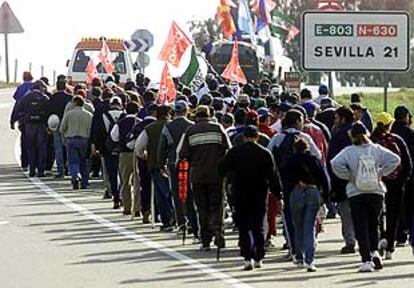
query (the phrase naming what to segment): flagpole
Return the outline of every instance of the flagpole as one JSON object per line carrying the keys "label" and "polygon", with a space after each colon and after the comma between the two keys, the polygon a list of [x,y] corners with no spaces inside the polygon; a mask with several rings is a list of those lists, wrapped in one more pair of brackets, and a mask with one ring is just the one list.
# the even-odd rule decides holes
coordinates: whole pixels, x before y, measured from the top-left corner
{"label": "flagpole", "polygon": [[223,78],[216,70],[203,54],[199,52],[197,48],[194,46],[198,55],[198,56],[202,57],[205,62],[207,65],[209,69],[213,74],[213,75],[219,79],[221,83],[225,85],[225,86],[232,96],[233,99],[237,100],[237,99],[233,93],[232,93],[230,88]]}

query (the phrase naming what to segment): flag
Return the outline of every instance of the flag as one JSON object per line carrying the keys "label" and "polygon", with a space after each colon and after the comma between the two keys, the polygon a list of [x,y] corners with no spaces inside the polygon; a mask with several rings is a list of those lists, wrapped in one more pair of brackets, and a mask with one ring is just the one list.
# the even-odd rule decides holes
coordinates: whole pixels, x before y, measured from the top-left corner
{"label": "flag", "polygon": [[271,21],[271,17],[270,12],[265,1],[266,0],[259,0],[259,4],[258,15],[256,25],[256,31],[259,32],[264,28],[268,26]]}
{"label": "flag", "polygon": [[191,44],[191,41],[179,27],[175,21],[173,21],[166,41],[159,55],[159,59],[169,63],[176,67],[178,67],[183,54],[186,50]]}
{"label": "flag", "polygon": [[109,47],[106,41],[104,40],[103,39],[102,46],[100,53],[99,52],[98,57],[101,61],[102,65],[107,73],[110,74],[112,74],[114,70],[114,67],[111,60],[111,52]]}
{"label": "flag", "polygon": [[191,53],[191,57],[189,65],[186,70],[182,75],[180,78],[181,82],[186,86],[190,88],[194,93],[197,92],[204,81],[204,78],[201,71],[199,62],[195,51],[194,47],[193,45]]}
{"label": "flag", "polygon": [[[266,5],[269,12],[271,12],[276,8],[277,4],[272,0],[266,0],[264,1]],[[251,5],[252,7],[252,12],[257,14],[259,10],[259,4],[260,0],[254,0],[253,4]]]}
{"label": "flag", "polygon": [[246,33],[250,35],[251,43],[254,43],[255,35],[253,23],[251,16],[251,14],[250,9],[246,0],[240,0],[239,2],[238,17],[238,24],[239,30]]}
{"label": "flag", "polygon": [[93,79],[98,77],[98,75],[95,63],[94,62],[92,59],[90,59],[87,66],[85,70],[87,79],[87,84],[91,84]]}
{"label": "flag", "polygon": [[220,4],[217,10],[215,17],[218,22],[219,25],[225,38],[229,38],[233,36],[233,35],[236,31],[235,22],[234,24],[233,18],[230,12],[230,7],[236,8],[234,7],[236,7],[234,3],[229,4],[229,0],[220,0]]}
{"label": "flag", "polygon": [[173,102],[176,96],[176,91],[175,84],[169,72],[168,64],[166,62],[163,71],[161,77],[159,93],[158,102],[161,104],[167,104]]}
{"label": "flag", "polygon": [[238,56],[238,42],[237,39],[234,43],[233,51],[232,52],[232,56],[229,63],[226,68],[221,75],[223,77],[228,80],[244,84],[248,83],[247,82],[247,80],[240,66]]}
{"label": "flag", "polygon": [[282,35],[286,35],[289,31],[289,27],[290,25],[294,25],[295,21],[289,16],[285,14],[278,10],[274,10],[272,13],[272,21],[269,26],[270,28],[271,35],[275,37],[278,37]]}
{"label": "flag", "polygon": [[300,32],[300,30],[294,25],[290,25],[289,30],[287,37],[287,42],[289,42],[293,40]]}

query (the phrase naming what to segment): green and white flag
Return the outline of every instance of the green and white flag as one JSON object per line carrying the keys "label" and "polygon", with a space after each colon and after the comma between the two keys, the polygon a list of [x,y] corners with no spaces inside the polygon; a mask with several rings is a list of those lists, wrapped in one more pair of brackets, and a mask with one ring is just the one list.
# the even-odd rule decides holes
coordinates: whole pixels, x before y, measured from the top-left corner
{"label": "green and white flag", "polygon": [[281,35],[285,35],[290,31],[289,26],[294,24],[294,20],[288,15],[283,13],[283,12],[276,9],[272,12],[272,21],[269,26],[270,26],[270,29],[272,36],[276,37],[280,37]]}
{"label": "green and white flag", "polygon": [[194,93],[198,91],[200,87],[204,82],[204,80],[198,59],[195,50],[193,45],[191,53],[191,57],[189,65],[186,70],[182,75],[180,78],[181,82],[186,86],[190,88]]}

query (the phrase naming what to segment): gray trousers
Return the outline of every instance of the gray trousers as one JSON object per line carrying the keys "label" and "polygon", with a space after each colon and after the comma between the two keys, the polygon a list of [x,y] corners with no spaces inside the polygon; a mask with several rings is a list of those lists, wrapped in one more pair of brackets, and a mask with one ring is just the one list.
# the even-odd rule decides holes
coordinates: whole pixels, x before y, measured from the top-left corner
{"label": "gray trousers", "polygon": [[101,166],[103,181],[105,188],[104,194],[112,195],[111,190],[111,186],[109,181],[109,177],[108,176],[106,167],[105,162],[103,157],[101,157]]}
{"label": "gray trousers", "polygon": [[355,232],[352,217],[350,205],[348,198],[347,200],[338,203],[337,205],[342,224],[342,235],[345,241],[346,245],[351,245],[355,246],[356,241],[355,238]]}
{"label": "gray trousers", "polygon": [[140,212],[141,199],[140,198],[140,179],[138,174],[137,163],[136,159],[134,159],[135,155],[133,152],[123,152],[119,154],[119,171],[121,182],[121,195],[124,207],[124,211],[131,212]]}

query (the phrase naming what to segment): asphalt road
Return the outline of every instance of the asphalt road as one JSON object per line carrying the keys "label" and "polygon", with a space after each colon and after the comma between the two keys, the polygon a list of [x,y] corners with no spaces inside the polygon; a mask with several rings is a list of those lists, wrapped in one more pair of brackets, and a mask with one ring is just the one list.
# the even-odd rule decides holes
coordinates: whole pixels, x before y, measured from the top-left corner
{"label": "asphalt road", "polygon": [[73,192],[68,179],[56,181],[51,177],[29,180],[18,167],[16,159],[18,131],[11,131],[8,124],[11,106],[11,90],[2,90],[0,94],[0,232],[0,288],[51,287],[160,287],[265,287],[393,287],[414,287],[414,258],[409,247],[398,248],[392,261],[386,261],[384,271],[366,274],[356,273],[359,263],[359,255],[342,256],[337,253],[342,245],[339,220],[329,220],[326,225],[326,232],[320,235],[316,263],[319,269],[316,273],[309,274],[285,260],[286,252],[279,249],[284,242],[279,235],[274,242],[278,248],[268,253],[264,268],[249,272],[243,272],[237,246],[237,235],[229,231],[226,235],[228,248],[222,251],[220,262],[216,262],[214,249],[210,252],[199,252],[196,246],[189,244],[183,246],[180,238],[174,233],[165,234],[151,227],[111,209],[110,201],[102,199],[102,187],[99,181],[92,181],[91,189]]}

